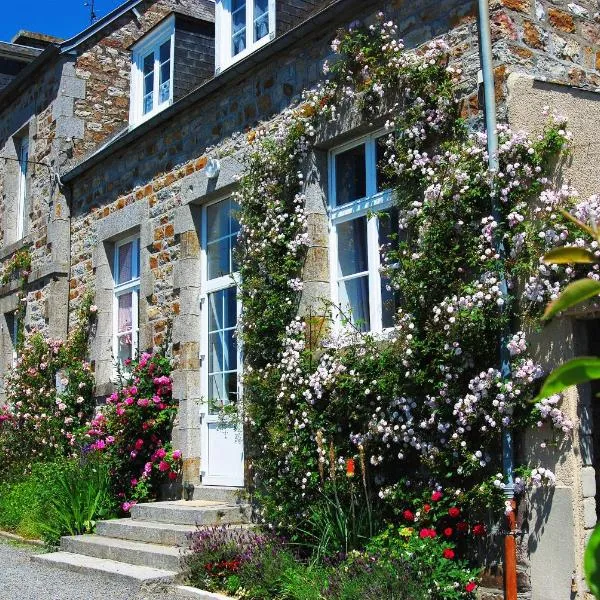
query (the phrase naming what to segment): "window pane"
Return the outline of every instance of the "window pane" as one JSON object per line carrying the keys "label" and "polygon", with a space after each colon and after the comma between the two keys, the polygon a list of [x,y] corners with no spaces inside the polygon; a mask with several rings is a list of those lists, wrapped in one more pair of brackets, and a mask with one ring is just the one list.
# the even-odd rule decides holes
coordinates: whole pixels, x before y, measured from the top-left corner
{"label": "window pane", "polygon": [[366,196],[366,171],[365,146],[364,144],[339,154],[335,156],[336,186],[336,203],[338,206],[348,203]]}
{"label": "window pane", "polygon": [[390,280],[385,277],[381,277],[381,293],[382,315],[382,328],[388,328],[394,326],[394,317],[399,306],[399,293],[391,288]]}
{"label": "window pane", "polygon": [[269,23],[268,4],[268,0],[254,0],[254,42],[258,41],[269,34]]}
{"label": "window pane", "polygon": [[220,293],[224,294],[224,318],[223,320],[225,328],[232,328],[236,327],[237,321],[237,295],[235,287],[231,287]]}
{"label": "window pane", "polygon": [[232,0],[232,53],[234,56],[245,50],[246,46],[246,2],[243,0]]}
{"label": "window pane", "polygon": [[128,333],[118,337],[117,358],[119,362],[123,363],[127,359],[133,358],[133,351],[132,334]]}
{"label": "window pane", "polygon": [[399,214],[398,209],[394,207],[381,213],[379,217],[378,224],[379,246],[384,248],[389,247],[393,249],[397,249],[399,240]]}
{"label": "window pane", "polygon": [[160,45],[160,76],[159,99],[159,104],[166,102],[170,99],[170,80],[171,76],[170,72],[171,66],[170,58],[171,44],[170,40]]}
{"label": "window pane", "polygon": [[129,281],[133,278],[133,272],[132,268],[133,264],[134,242],[128,242],[117,247],[118,257],[118,266],[117,283],[121,283]]}
{"label": "window pane", "polygon": [[170,60],[171,48],[171,41],[169,40],[163,43],[160,47],[159,52],[159,59],[161,64],[164,64],[165,62]]}
{"label": "window pane", "polygon": [[121,295],[118,298],[118,327],[117,332],[122,333],[127,331],[131,331],[133,323],[133,293],[129,292]]}
{"label": "window pane", "polygon": [[349,316],[353,324],[362,331],[367,331],[370,329],[369,308],[369,286],[368,275],[348,280],[339,281],[339,293],[340,305],[346,316]]}
{"label": "window pane", "polygon": [[388,135],[384,135],[376,140],[376,154],[377,176],[377,191],[380,192],[391,188],[392,186],[391,182],[382,169],[382,165],[386,163],[385,155],[386,147],[387,149],[386,143],[389,137]]}
{"label": "window pane", "polygon": [[143,63],[143,109],[144,115],[152,110],[153,106],[154,76],[154,53],[151,53],[144,58]]}
{"label": "window pane", "polygon": [[209,280],[226,275],[230,273],[230,241],[228,237],[208,245],[207,248],[207,277]]}
{"label": "window pane", "polygon": [[223,348],[224,352],[223,367],[222,371],[231,371],[237,369],[237,342],[234,329],[229,329],[224,332],[223,337]]}
{"label": "window pane", "polygon": [[209,205],[206,210],[207,218],[207,240],[209,243],[218,239],[229,235],[229,203],[227,199],[223,201]]}
{"label": "window pane", "polygon": [[368,270],[367,237],[367,220],[365,216],[338,224],[336,228],[338,240],[338,254],[339,276],[343,277],[363,272]]}
{"label": "window pane", "polygon": [[209,308],[209,331],[215,331],[219,329],[223,329],[223,312],[222,308],[223,304],[223,295],[225,291],[224,290],[209,294],[208,302]]}

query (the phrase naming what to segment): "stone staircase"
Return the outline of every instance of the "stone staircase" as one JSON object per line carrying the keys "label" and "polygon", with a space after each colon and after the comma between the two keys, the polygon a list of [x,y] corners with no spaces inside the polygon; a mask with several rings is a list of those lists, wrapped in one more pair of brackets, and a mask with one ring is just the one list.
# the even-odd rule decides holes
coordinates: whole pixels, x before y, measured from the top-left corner
{"label": "stone staircase", "polygon": [[114,578],[142,583],[173,581],[180,568],[180,558],[189,541],[187,536],[196,529],[196,525],[247,524],[250,520],[250,506],[241,501],[238,488],[222,488],[197,487],[194,491],[194,499],[190,501],[183,500],[138,504],[131,508],[131,518],[102,521],[97,524],[96,534],[62,537],[60,551],[49,554],[35,555],[32,560],[70,570],[81,572],[103,572]]}

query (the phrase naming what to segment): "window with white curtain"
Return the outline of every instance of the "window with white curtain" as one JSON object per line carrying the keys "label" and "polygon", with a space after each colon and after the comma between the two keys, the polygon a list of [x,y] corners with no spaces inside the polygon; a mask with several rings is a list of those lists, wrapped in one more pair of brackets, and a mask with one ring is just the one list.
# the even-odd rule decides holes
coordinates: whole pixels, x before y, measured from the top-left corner
{"label": "window with white curtain", "polygon": [[275,37],[275,0],[217,0],[216,5],[217,62],[217,72],[227,67]]}
{"label": "window with white curtain", "polygon": [[19,172],[18,181],[16,220],[16,240],[22,239],[26,232],[26,228],[27,192],[27,179],[29,155],[29,143],[27,137],[22,137],[17,144]]}
{"label": "window with white curtain", "polygon": [[382,261],[382,249],[397,242],[398,226],[398,210],[393,206],[391,190],[386,186],[384,175],[379,167],[384,155],[386,137],[379,132],[335,149],[330,154],[330,206],[331,226],[330,247],[332,282],[332,301],[339,309],[339,320],[350,322],[362,331],[381,331],[392,326],[398,303],[397,295],[391,288],[389,280],[380,272]]}
{"label": "window with white curtain", "polygon": [[139,237],[131,237],[115,243],[114,263],[113,344],[113,354],[116,360],[122,365],[125,360],[134,358],[138,350],[139,318],[139,288],[140,284],[139,267],[139,260],[140,248]]}
{"label": "window with white curtain", "polygon": [[139,41],[132,49],[132,67],[130,105],[130,124],[135,125],[153,116],[168,106],[173,102],[174,47],[175,25],[174,17],[170,17],[164,22]]}

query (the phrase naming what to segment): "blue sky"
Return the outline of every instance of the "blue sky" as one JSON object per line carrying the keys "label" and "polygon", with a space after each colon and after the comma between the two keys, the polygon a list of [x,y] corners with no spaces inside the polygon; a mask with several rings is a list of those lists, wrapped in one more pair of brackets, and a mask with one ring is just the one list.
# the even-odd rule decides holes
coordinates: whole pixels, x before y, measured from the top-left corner
{"label": "blue sky", "polygon": [[[87,0],[0,0],[0,41],[9,41],[17,31],[22,29],[49,34],[64,38],[69,38],[89,25],[90,9],[84,5]],[[98,17],[102,17],[124,1],[122,0],[95,0],[95,11]]]}

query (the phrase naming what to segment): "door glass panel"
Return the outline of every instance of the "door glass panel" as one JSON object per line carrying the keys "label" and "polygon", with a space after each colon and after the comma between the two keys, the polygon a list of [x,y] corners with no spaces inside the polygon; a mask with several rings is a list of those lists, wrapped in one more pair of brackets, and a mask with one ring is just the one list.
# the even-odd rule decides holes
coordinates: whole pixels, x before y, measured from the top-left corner
{"label": "door glass panel", "polygon": [[234,250],[237,243],[237,234],[239,230],[239,224],[235,218],[234,214],[239,207],[230,198],[207,207],[206,213],[207,221],[207,276],[209,280],[229,274],[237,270],[234,257]]}
{"label": "door glass panel", "polygon": [[208,390],[209,410],[211,414],[215,414],[220,407],[236,400],[237,396],[237,341],[235,336],[237,320],[236,288],[232,287],[209,294],[208,301],[209,308],[208,355],[208,369],[209,381]]}
{"label": "door glass panel", "polygon": [[370,329],[369,306],[369,284],[368,275],[356,278],[339,281],[339,293],[340,305],[345,317],[350,319],[353,324],[362,331],[367,331]]}
{"label": "door glass panel", "polygon": [[336,204],[339,206],[366,197],[366,168],[365,145],[361,145],[336,155],[335,160],[336,194]]}
{"label": "door glass panel", "polygon": [[365,216],[341,223],[337,226],[338,252],[339,276],[343,277],[363,272],[368,270],[367,237],[367,220]]}
{"label": "door glass panel", "polygon": [[222,330],[209,334],[209,373],[215,373],[224,372],[226,364],[224,358],[224,334]]}

